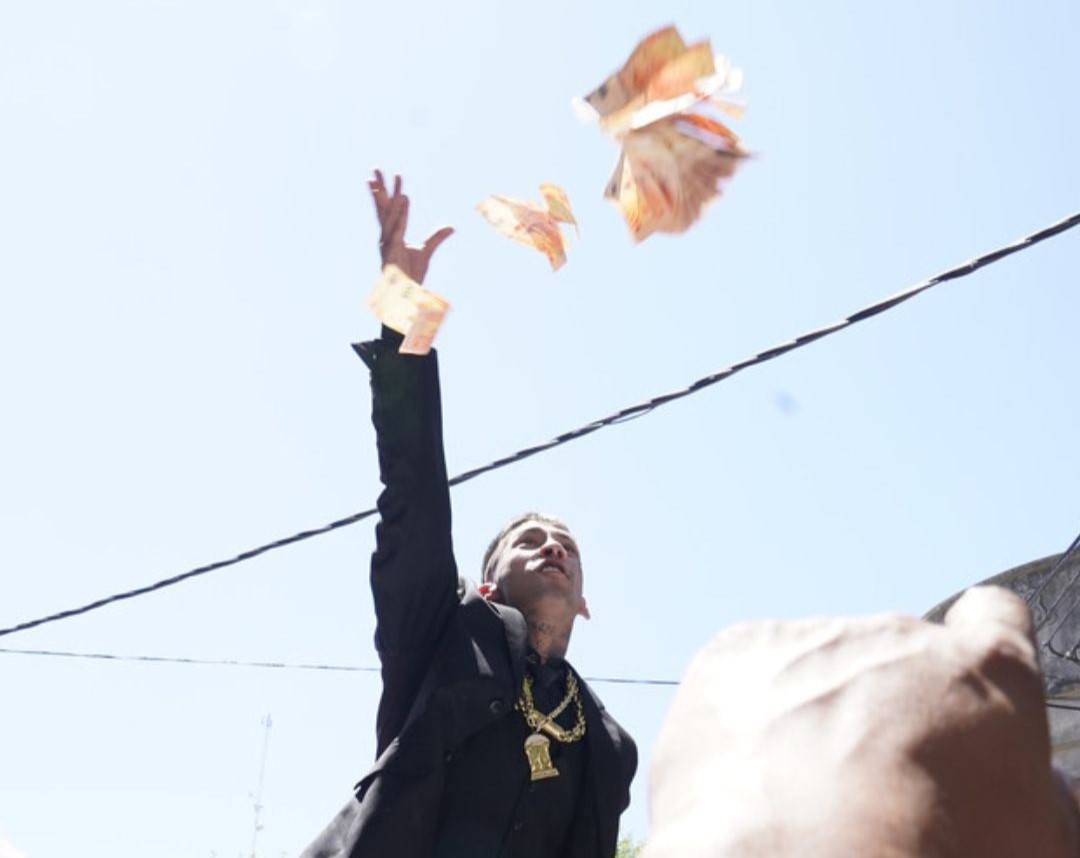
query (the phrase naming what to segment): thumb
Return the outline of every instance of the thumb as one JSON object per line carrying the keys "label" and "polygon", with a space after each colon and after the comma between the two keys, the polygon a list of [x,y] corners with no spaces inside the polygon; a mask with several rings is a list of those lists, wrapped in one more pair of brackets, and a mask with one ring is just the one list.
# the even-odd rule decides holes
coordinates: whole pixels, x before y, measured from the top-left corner
{"label": "thumb", "polygon": [[426,258],[429,258],[443,241],[450,237],[455,231],[453,227],[447,226],[437,230],[423,242],[422,249]]}
{"label": "thumb", "polygon": [[1002,587],[984,585],[968,588],[948,611],[944,620],[946,626],[957,628],[970,626],[983,627],[989,623],[995,623],[1014,629],[1035,643],[1034,625],[1030,609],[1021,597]]}

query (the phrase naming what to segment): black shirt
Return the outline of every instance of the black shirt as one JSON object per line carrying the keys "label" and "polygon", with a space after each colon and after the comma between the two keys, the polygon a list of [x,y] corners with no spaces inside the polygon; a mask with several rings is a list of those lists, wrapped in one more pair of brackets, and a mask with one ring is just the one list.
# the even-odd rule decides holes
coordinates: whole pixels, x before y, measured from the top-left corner
{"label": "black shirt", "polygon": [[[525,740],[533,731],[516,708],[495,723],[466,740],[453,752],[447,763],[446,782],[434,858],[555,858],[562,855],[576,814],[585,774],[588,736],[568,744],[551,738],[550,755],[559,776],[532,782],[524,747]],[[535,708],[546,714],[555,709],[565,697],[568,665],[560,659],[542,663],[531,653],[527,670],[534,680],[533,695]],[[577,707],[572,701],[556,720],[564,729],[572,729],[577,721]]]}

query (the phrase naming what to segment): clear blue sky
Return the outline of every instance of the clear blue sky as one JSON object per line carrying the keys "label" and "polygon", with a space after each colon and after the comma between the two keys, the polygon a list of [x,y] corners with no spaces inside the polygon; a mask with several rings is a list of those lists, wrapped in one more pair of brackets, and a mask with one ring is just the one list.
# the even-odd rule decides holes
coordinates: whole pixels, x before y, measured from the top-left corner
{"label": "clear blue sky", "polygon": [[[674,387],[826,322],[1080,209],[1075,79],[1080,7],[1074,2],[570,3],[293,0],[41,0],[0,6],[0,628],[162,578],[369,506],[379,491],[364,370],[347,345],[377,331],[363,303],[379,265],[366,179],[374,165],[406,175],[416,237],[445,222],[459,231],[438,253],[427,283],[455,305],[440,335],[448,464],[455,473]],[[511,514],[534,507],[564,515],[582,543],[592,621],[577,628],[569,656],[586,676],[677,678],[693,652],[721,626],[739,619],[885,610],[920,613],[965,584],[1065,548],[1080,527],[1076,455],[1080,234],[1068,234],[682,402],[455,489],[455,541],[462,570],[471,570],[493,531]],[[372,758],[377,675],[76,661],[0,653],[0,844],[27,858],[175,858],[249,855],[265,715],[272,712],[259,856],[295,855],[342,804]],[[0,646],[194,657],[375,665],[366,571],[374,530],[368,522],[142,599],[0,640]],[[691,232],[633,246],[616,210],[600,197],[616,147],[573,116],[568,100],[600,83],[645,32],[672,21],[744,68],[749,112],[736,126],[757,156]],[[553,276],[544,258],[494,233],[473,209],[488,192],[531,197],[542,180],[567,189],[582,227],[565,269]],[[639,741],[644,764],[623,827],[645,836],[647,763],[671,689],[598,684],[599,694]]]}

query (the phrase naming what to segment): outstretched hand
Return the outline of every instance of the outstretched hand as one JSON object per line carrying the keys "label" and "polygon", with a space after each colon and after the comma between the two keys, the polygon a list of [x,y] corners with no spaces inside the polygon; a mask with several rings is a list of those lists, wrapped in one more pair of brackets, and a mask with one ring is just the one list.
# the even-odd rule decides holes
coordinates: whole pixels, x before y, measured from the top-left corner
{"label": "outstretched hand", "polygon": [[401,192],[402,182],[400,175],[394,177],[393,192],[388,191],[381,171],[375,169],[373,178],[369,183],[381,229],[380,248],[383,265],[393,264],[399,267],[408,277],[419,283],[423,282],[432,256],[437,247],[455,231],[452,227],[442,227],[430,235],[419,247],[406,245],[405,240],[409,209],[409,198]]}

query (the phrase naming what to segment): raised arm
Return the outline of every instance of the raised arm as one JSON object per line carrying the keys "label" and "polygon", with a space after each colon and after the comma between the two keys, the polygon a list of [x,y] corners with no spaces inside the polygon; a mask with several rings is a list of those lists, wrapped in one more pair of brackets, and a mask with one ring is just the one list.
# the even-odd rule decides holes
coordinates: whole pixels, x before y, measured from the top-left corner
{"label": "raised arm", "polygon": [[[376,431],[381,480],[385,487],[378,501],[380,521],[376,528],[377,546],[371,562],[371,580],[377,619],[376,645],[382,664],[384,688],[378,719],[378,749],[380,753],[400,728],[432,658],[437,639],[457,601],[457,573],[452,551],[450,503],[443,449],[437,357],[434,351],[424,356],[398,354],[401,335],[384,327],[380,339],[353,346],[370,369],[373,401],[372,418]],[[424,278],[433,251],[454,231],[447,227],[434,232],[419,248],[405,245],[409,200],[401,191],[401,178],[396,176],[392,193],[388,190],[379,171],[370,184],[381,229],[380,248],[384,265],[394,263],[418,283]]]}

